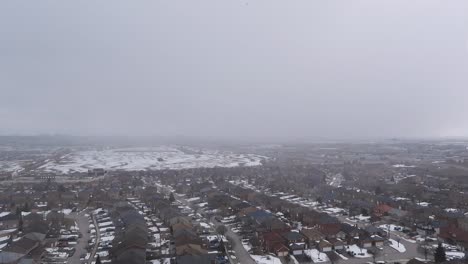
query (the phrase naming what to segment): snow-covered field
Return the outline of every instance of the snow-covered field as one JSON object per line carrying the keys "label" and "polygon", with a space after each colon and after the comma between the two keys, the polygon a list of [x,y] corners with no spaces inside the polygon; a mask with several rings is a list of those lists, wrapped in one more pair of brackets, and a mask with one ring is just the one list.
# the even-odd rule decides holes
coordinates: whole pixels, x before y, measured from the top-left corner
{"label": "snow-covered field", "polygon": [[21,162],[11,161],[0,161],[0,171],[12,172],[19,171],[23,170],[23,168],[20,163]]}
{"label": "snow-covered field", "polygon": [[50,160],[39,168],[44,171],[58,173],[87,172],[88,169],[101,168],[108,170],[149,170],[172,169],[181,169],[203,167],[225,167],[248,166],[254,166],[261,165],[261,160],[266,157],[250,154],[236,154],[229,152],[223,152],[207,150],[196,150],[190,149],[165,146],[154,148],[135,148],[98,150],[80,151],[72,153],[63,157],[59,160]]}

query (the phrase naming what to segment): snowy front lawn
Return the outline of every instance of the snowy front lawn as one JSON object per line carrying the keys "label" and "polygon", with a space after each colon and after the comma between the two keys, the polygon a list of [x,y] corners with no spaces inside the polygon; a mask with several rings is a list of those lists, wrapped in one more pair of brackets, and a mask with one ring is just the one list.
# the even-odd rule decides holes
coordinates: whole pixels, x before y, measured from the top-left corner
{"label": "snowy front lawn", "polygon": [[394,231],[403,231],[404,228],[401,226],[390,224],[379,225],[380,228],[385,230],[386,232],[387,230]]}
{"label": "snowy front lawn", "polygon": [[404,245],[400,242],[400,243],[396,241],[393,239],[389,239],[390,244],[389,246],[401,253],[406,252],[406,249]]}
{"label": "snowy front lawn", "polygon": [[272,256],[268,255],[264,256],[256,255],[251,255],[255,262],[259,264],[281,264],[281,262],[279,258]]}
{"label": "snowy front lawn", "polygon": [[446,254],[448,260],[461,259],[465,258],[465,253],[457,251],[447,251]]}
{"label": "snowy front lawn", "polygon": [[311,258],[314,263],[324,262],[328,262],[329,260],[328,256],[324,253],[321,252],[316,249],[307,249],[309,250],[305,250],[304,253]]}
{"label": "snowy front lawn", "polygon": [[357,258],[367,258],[372,257],[367,251],[367,249],[358,247],[357,245],[349,245],[351,246],[346,246],[345,248],[347,252],[351,252],[351,256],[352,255]]}

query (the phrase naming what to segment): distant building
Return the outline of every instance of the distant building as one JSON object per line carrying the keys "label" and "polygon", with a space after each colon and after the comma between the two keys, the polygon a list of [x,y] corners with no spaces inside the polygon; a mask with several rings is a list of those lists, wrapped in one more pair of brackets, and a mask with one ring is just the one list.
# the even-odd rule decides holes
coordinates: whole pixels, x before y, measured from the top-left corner
{"label": "distant building", "polygon": [[96,168],[94,169],[89,169],[88,172],[88,176],[93,177],[93,176],[96,177],[105,175],[108,172],[102,168]]}

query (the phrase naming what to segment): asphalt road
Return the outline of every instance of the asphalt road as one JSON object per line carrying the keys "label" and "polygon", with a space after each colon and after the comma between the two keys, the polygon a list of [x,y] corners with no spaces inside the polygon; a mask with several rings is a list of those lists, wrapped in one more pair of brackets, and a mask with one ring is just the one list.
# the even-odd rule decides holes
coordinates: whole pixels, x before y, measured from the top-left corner
{"label": "asphalt road", "polygon": [[99,245],[100,241],[100,236],[99,227],[96,218],[94,214],[91,214],[94,225],[96,229],[96,242],[94,247],[91,253],[91,255],[89,259],[90,261],[94,260],[95,254],[96,256],[97,249]]}
{"label": "asphalt road", "polygon": [[[242,244],[241,238],[236,233],[232,232],[230,228],[226,225],[227,231],[225,235],[228,240],[233,242],[231,244],[237,258],[237,262],[244,264],[256,264],[256,262],[252,259],[250,255],[245,249]],[[216,227],[222,224],[212,217],[211,220],[212,223],[215,224],[215,228]]]}
{"label": "asphalt road", "polygon": [[[228,227],[227,226],[227,231],[225,235],[229,241],[233,241],[232,248],[235,252],[236,260],[231,259],[231,263],[252,264],[256,264],[256,262],[251,258],[249,253],[245,249],[242,244],[241,238]],[[184,196],[181,196],[175,193],[174,194],[174,198],[179,202],[187,206],[192,207],[192,209],[201,209],[199,208],[193,208],[191,204],[186,200]],[[215,228],[221,224],[221,223],[215,220],[213,216],[209,221],[215,225]],[[163,188],[166,193],[170,193],[170,190],[166,187],[159,186]],[[203,210],[201,210],[201,211],[203,215]]]}
{"label": "asphalt road", "polygon": [[90,234],[88,233],[89,227],[88,219],[85,215],[85,212],[81,212],[79,213],[73,213],[70,215],[76,222],[78,226],[79,230],[82,236],[78,241],[77,245],[75,247],[75,251],[74,255],[70,258],[68,259],[68,263],[73,264],[81,264],[80,255],[88,253],[86,249],[88,245],[88,241],[90,237]]}

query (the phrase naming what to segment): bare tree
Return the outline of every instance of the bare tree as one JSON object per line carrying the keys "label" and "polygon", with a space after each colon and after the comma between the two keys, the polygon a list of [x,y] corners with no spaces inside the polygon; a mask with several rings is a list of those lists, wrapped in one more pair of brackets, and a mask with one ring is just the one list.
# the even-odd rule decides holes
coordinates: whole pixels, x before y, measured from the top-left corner
{"label": "bare tree", "polygon": [[222,225],[219,225],[216,229],[216,231],[218,234],[225,235],[227,231],[227,230],[226,226]]}

